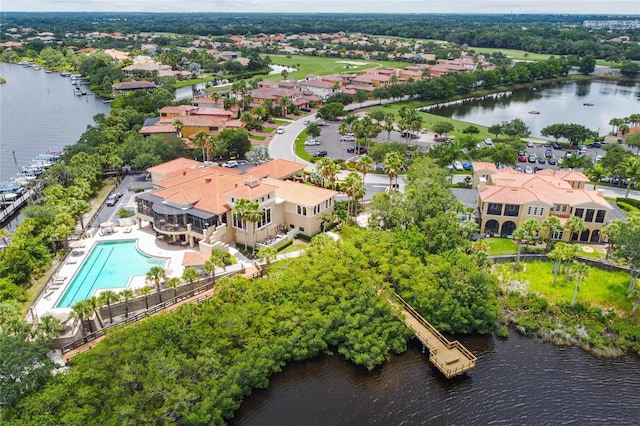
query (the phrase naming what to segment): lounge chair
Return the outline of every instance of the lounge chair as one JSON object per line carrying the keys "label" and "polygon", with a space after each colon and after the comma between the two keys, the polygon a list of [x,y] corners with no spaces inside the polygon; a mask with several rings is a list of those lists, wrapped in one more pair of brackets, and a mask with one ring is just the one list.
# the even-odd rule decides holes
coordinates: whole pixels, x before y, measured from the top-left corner
{"label": "lounge chair", "polygon": [[129,226],[128,226],[123,229],[123,233],[130,233],[132,232],[132,228]]}

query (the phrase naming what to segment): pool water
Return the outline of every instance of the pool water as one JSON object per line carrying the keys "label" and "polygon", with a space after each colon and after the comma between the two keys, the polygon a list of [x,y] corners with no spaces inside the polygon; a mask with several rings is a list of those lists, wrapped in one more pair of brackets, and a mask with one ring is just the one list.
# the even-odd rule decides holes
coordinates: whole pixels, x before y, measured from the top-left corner
{"label": "pool water", "polygon": [[135,239],[129,241],[98,242],[89,254],[79,270],[75,275],[69,286],[57,304],[58,308],[70,307],[78,301],[90,298],[99,289],[125,288],[132,276],[144,276],[154,266],[166,267],[167,259],[156,258],[142,254],[137,248]]}

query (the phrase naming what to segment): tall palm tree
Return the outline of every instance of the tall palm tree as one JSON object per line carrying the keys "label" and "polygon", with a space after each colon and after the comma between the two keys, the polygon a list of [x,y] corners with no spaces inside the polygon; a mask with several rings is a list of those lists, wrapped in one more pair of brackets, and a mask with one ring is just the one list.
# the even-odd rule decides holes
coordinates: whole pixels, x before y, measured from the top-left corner
{"label": "tall palm tree", "polygon": [[102,328],[104,327],[101,317],[99,313],[99,309],[102,305],[98,298],[98,297],[93,296],[87,299],[87,304],[91,309],[95,315],[99,325],[101,329]]}
{"label": "tall palm tree", "polygon": [[166,274],[164,268],[157,266],[153,266],[147,273],[145,278],[146,282],[150,284],[153,283],[155,286],[158,293],[160,302],[162,302],[162,296],[160,286],[162,282],[166,277]]}
{"label": "tall palm tree", "polygon": [[529,235],[527,231],[521,227],[520,227],[513,232],[513,237],[516,242],[517,246],[517,254],[515,266],[515,270],[518,271],[520,270],[520,266],[521,246],[523,242],[527,241]]}
{"label": "tall palm tree", "polygon": [[599,182],[601,178],[608,176],[610,174],[609,170],[604,167],[601,163],[596,163],[590,168],[586,172],[587,176],[594,182],[594,190],[596,190]]}
{"label": "tall palm tree", "polygon": [[40,339],[44,341],[48,342],[55,338],[60,336],[63,331],[65,330],[65,326],[57,319],[52,316],[47,314],[41,317],[38,323],[34,326],[32,337],[36,339]]}
{"label": "tall palm tree", "polygon": [[125,305],[125,318],[128,318],[129,310],[129,302],[135,299],[135,293],[130,289],[126,289],[121,292],[120,293],[121,299],[124,301]]}
{"label": "tall palm tree", "polygon": [[565,229],[569,236],[569,242],[573,241],[573,234],[576,234],[576,239],[579,239],[581,233],[586,230],[586,226],[583,219],[574,215],[573,217],[569,218],[565,224]]}
{"label": "tall palm tree", "polygon": [[602,236],[607,243],[606,259],[609,259],[610,254],[613,250],[620,231],[622,225],[622,221],[618,220],[613,220],[608,224],[603,227],[602,232]]}
{"label": "tall palm tree", "polygon": [[384,123],[382,127],[387,133],[388,137],[387,140],[390,141],[390,135],[391,131],[395,130],[395,115],[392,113],[386,113],[384,116]]}
{"label": "tall palm tree", "polygon": [[561,263],[564,259],[564,253],[566,250],[566,243],[562,242],[558,242],[554,247],[552,251],[548,253],[547,257],[554,261],[553,268],[553,287],[555,287],[557,282],[557,276],[559,272]]}
{"label": "tall palm tree", "polygon": [[634,289],[626,296],[634,300],[631,311],[630,312],[629,317],[633,317],[635,314],[640,304],[640,287],[634,287]]}
{"label": "tall palm tree", "polygon": [[172,288],[174,292],[174,298],[178,297],[177,296],[177,288],[182,284],[182,280],[178,277],[172,277],[167,281],[166,285],[168,288]]}
{"label": "tall palm tree", "polygon": [[218,107],[218,103],[220,99],[221,98],[219,93],[217,92],[213,92],[211,96],[212,100],[214,103],[214,107]]}
{"label": "tall palm tree", "polygon": [[562,251],[562,256],[564,261],[566,261],[565,278],[565,282],[569,282],[569,275],[571,270],[571,266],[573,261],[577,255],[579,251],[579,246],[572,244],[567,244]]}
{"label": "tall palm tree", "polygon": [[208,160],[206,153],[209,144],[211,139],[211,137],[207,132],[203,131],[198,131],[194,136],[193,140],[196,145],[202,150],[202,158],[204,162]]}
{"label": "tall palm tree", "polygon": [[389,189],[391,190],[393,183],[394,177],[397,181],[397,177],[401,170],[403,160],[399,153],[395,151],[391,151],[386,154],[384,158],[384,173],[388,175],[390,180]]}
{"label": "tall palm tree", "polygon": [[264,210],[262,206],[257,202],[251,202],[248,206],[245,215],[246,220],[252,224],[252,256],[255,256],[256,236],[256,228],[257,224],[261,221],[264,215]]}
{"label": "tall palm tree", "polygon": [[623,160],[622,166],[624,175],[628,180],[625,196],[625,198],[628,198],[632,182],[640,177],[640,157],[628,157]]}
{"label": "tall palm tree", "polygon": [[367,155],[360,156],[357,161],[355,167],[361,174],[362,172],[362,181],[364,184],[365,180],[366,174],[373,169],[373,159]]}
{"label": "tall palm tree", "polygon": [[325,185],[325,179],[331,180],[332,184],[332,189],[335,189],[335,178],[339,171],[338,167],[335,162],[335,161],[327,157],[323,157],[318,161],[316,163],[316,167],[321,175],[323,176],[323,188]]}
{"label": "tall palm tree", "polygon": [[106,304],[108,308],[109,313],[110,323],[113,323],[113,320],[111,304],[116,302],[120,299],[118,294],[110,290],[106,290],[100,293],[99,300],[102,306]]}
{"label": "tall palm tree", "polygon": [[182,130],[184,126],[184,124],[180,119],[176,118],[177,119],[174,119],[172,123],[174,127],[176,130],[178,138],[182,138]]}
{"label": "tall palm tree", "polygon": [[200,275],[196,269],[189,267],[188,267],[184,269],[182,276],[182,280],[190,284],[190,289],[193,290],[194,284],[195,282],[199,280],[200,276]]}
{"label": "tall palm tree", "polygon": [[573,269],[576,280],[572,299],[571,303],[572,307],[575,303],[580,283],[588,276],[589,272],[589,266],[583,263],[575,262],[574,263]]}
{"label": "tall palm tree", "polygon": [[558,217],[556,216],[549,216],[541,223],[541,230],[544,231],[545,238],[546,244],[546,250],[550,249],[553,233],[561,231],[563,227]]}
{"label": "tall palm tree", "polygon": [[244,230],[245,236],[245,251],[248,247],[248,238],[246,220],[246,214],[249,207],[250,201],[245,199],[240,199],[235,202],[232,210],[232,214],[236,217],[240,228]]}
{"label": "tall palm tree", "polygon": [[150,295],[153,289],[149,286],[145,286],[138,289],[137,292],[138,295],[144,296],[146,310],[150,309],[149,308],[148,301],[148,295]]}
{"label": "tall palm tree", "polygon": [[355,172],[351,172],[346,178],[341,186],[343,190],[349,197],[347,204],[347,219],[350,216],[355,216],[355,211],[352,215],[352,206],[354,206],[358,199],[364,195],[365,191],[364,185],[359,175]]}
{"label": "tall palm tree", "polygon": [[82,332],[82,336],[85,337],[86,331],[84,326],[86,321],[89,326],[89,332],[92,333],[93,331],[91,323],[88,319],[93,315],[93,311],[91,308],[86,302],[86,300],[81,300],[72,305],[72,310],[69,317],[81,322]]}

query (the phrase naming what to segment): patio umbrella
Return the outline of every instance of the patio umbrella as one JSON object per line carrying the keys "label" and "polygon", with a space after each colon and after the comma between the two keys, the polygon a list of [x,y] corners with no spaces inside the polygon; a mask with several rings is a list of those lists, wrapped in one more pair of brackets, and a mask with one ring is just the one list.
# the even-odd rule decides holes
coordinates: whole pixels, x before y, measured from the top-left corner
{"label": "patio umbrella", "polygon": [[80,248],[84,248],[85,246],[85,245],[84,241],[78,240],[74,241],[72,241],[68,244],[70,248],[75,248],[73,249]]}

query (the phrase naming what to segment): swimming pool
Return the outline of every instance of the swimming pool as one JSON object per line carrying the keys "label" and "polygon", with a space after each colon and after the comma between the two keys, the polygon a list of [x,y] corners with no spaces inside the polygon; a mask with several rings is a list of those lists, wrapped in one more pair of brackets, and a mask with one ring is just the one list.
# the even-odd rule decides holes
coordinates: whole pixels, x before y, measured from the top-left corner
{"label": "swimming pool", "polygon": [[57,304],[58,308],[70,307],[78,301],[89,298],[99,289],[105,289],[122,288],[126,286],[132,276],[140,275],[144,276],[153,266],[165,267],[168,259],[156,258],[142,254],[137,248],[135,240],[100,242],[96,243],[79,270],[75,275],[69,286]]}

